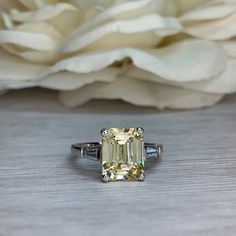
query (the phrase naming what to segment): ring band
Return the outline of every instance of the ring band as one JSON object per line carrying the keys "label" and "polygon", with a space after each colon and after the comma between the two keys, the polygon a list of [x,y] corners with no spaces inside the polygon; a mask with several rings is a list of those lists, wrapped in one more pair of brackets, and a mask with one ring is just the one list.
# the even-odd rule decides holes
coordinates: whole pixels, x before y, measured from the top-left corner
{"label": "ring band", "polygon": [[143,181],[145,176],[144,173],[144,161],[148,159],[158,159],[161,155],[163,151],[163,145],[156,143],[144,143],[144,129],[139,127],[140,128],[116,128],[102,129],[101,132],[102,138],[102,142],[98,142],[76,143],[71,146],[71,151],[72,155],[81,158],[87,158],[93,160],[100,161],[102,165],[102,179],[104,182],[124,180],[130,180],[134,181],[136,180]]}

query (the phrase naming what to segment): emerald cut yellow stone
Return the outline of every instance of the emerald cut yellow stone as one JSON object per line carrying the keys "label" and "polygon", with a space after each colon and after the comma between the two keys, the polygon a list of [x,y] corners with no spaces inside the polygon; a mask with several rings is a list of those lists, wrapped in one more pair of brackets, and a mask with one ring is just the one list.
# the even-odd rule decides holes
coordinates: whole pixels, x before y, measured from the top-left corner
{"label": "emerald cut yellow stone", "polygon": [[106,130],[103,134],[102,145],[102,173],[104,182],[105,181],[130,180],[144,180],[144,136],[142,130],[140,132],[140,128],[111,128]]}

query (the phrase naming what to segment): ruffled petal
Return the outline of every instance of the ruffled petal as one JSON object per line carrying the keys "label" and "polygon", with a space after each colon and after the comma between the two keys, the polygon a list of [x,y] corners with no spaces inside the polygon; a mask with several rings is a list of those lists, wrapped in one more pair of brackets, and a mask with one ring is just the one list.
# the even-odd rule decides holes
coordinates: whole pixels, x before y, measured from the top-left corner
{"label": "ruffled petal", "polygon": [[131,77],[135,79],[147,80],[158,83],[171,85],[179,87],[193,90],[206,93],[215,94],[227,94],[236,92],[236,59],[228,59],[226,69],[219,75],[217,77],[202,81],[180,82],[169,81],[159,77],[149,72],[142,70],[133,67],[128,71],[127,76]]}
{"label": "ruffled petal", "polygon": [[26,48],[28,48],[41,51],[47,51],[54,50],[62,40],[62,36],[60,34],[54,27],[50,25],[45,22],[37,22],[33,23],[26,23],[17,27],[16,29],[8,30],[0,30],[0,44],[12,44],[20,46]]}
{"label": "ruffled petal", "polygon": [[28,22],[41,21],[48,20],[57,16],[61,14],[62,12],[67,11],[75,11],[78,9],[73,6],[73,5],[66,3],[58,3],[60,4],[48,5],[36,10],[37,11],[26,12],[22,12],[15,10],[16,9],[11,10],[11,17],[14,21],[21,22]]}
{"label": "ruffled petal", "polygon": [[15,80],[11,79],[5,80],[7,79],[1,80],[0,81],[0,90],[19,89],[33,87],[40,87],[64,91],[78,89],[84,86],[85,85],[90,84],[96,81],[110,82],[114,81],[117,77],[118,72],[116,69],[112,68],[107,68],[96,73],[80,74],[69,72],[63,72],[52,75],[49,76],[43,79],[37,79],[37,75],[34,79],[26,80],[19,80],[19,78]]}
{"label": "ruffled petal", "polygon": [[179,15],[184,14],[184,13],[196,8],[200,6],[205,3],[206,3],[206,0],[174,0],[175,3],[178,10]]}
{"label": "ruffled petal", "polygon": [[[165,36],[169,30],[175,30],[175,32],[182,32],[182,27],[177,20],[177,19],[169,17],[164,17],[157,15],[149,15],[126,21],[125,20],[112,22],[101,26],[80,36],[76,34],[71,37],[65,41],[61,48],[61,52],[71,52],[80,50],[90,45],[95,43],[92,49],[101,48],[102,41],[103,43],[102,48],[106,48],[106,44],[111,45],[114,47],[128,46],[143,47],[154,47],[158,41],[158,37],[153,33],[153,37],[150,32],[155,32],[157,35],[160,30],[160,35],[163,31]],[[145,41],[142,34],[147,35]],[[103,38],[108,35],[111,37]],[[149,40],[147,39],[152,36]],[[114,35],[114,33],[118,33]],[[128,40],[125,39],[128,38]]]}
{"label": "ruffled petal", "polygon": [[[74,107],[92,99],[122,99],[133,104],[143,106],[152,106],[162,109],[167,108],[182,109],[197,108],[212,105],[218,101],[227,93],[232,93],[236,91],[236,85],[234,77],[236,73],[236,49],[234,39],[236,32],[236,0],[230,0],[139,0],[135,1],[123,0],[72,0],[68,1],[48,0],[5,0],[0,2],[0,8],[5,11],[0,13],[0,45],[6,51],[0,51],[0,91],[30,87],[43,87],[61,91],[60,100],[69,107]],[[194,38],[203,39],[208,40],[195,40]]]}
{"label": "ruffled petal", "polygon": [[132,104],[142,106],[152,106],[161,109],[167,108],[178,109],[188,109],[199,108],[212,105],[219,101],[223,96],[215,94],[215,95],[198,92],[179,88],[172,86],[155,83],[144,81],[140,81],[128,78],[120,78],[115,81],[110,83],[95,83],[85,86],[81,89],[68,92],[60,92],[60,99],[63,104],[68,107],[75,107],[83,104],[92,99],[121,99]]}
{"label": "ruffled petal", "polygon": [[4,52],[0,49],[0,80],[17,80],[21,81],[26,80],[33,80],[39,77],[48,67],[46,66],[39,65],[30,63]]}
{"label": "ruffled petal", "polygon": [[9,43],[17,45],[24,47],[26,47],[37,50],[45,51],[53,49],[55,46],[55,42],[52,38],[48,36],[43,34],[35,33],[24,32],[14,31],[0,30],[0,44],[7,44]]}
{"label": "ruffled petal", "polygon": [[57,0],[18,0],[19,2],[29,9],[35,10],[37,9],[45,6],[52,3],[56,3],[59,1]]}
{"label": "ruffled petal", "polygon": [[204,39],[213,40],[224,40],[229,39],[235,36],[236,36],[236,27],[235,23],[236,19],[236,13],[228,17],[218,20],[201,23],[188,26],[185,27],[185,32],[193,36]]}
{"label": "ruffled petal", "polygon": [[195,90],[210,93],[224,94],[235,93],[236,91],[236,59],[228,59],[226,68],[223,73],[222,73],[217,77],[216,78],[200,82],[189,82],[183,83],[180,85],[181,87]]}
{"label": "ruffled petal", "polygon": [[81,74],[70,72],[62,72],[50,75],[46,77],[42,78],[42,74],[47,68],[47,66],[42,66],[34,64],[29,63],[18,58],[10,55],[0,50],[0,90],[18,89],[22,88],[35,87],[35,86],[53,89],[58,90],[72,90],[77,89],[87,84],[97,81],[110,82],[115,80],[120,72],[119,68],[106,68],[97,72],[91,73]]}
{"label": "ruffled petal", "polygon": [[[161,15],[169,12],[174,6],[173,2],[168,0],[140,0],[138,1],[127,1],[117,2],[119,1],[113,2],[109,1],[111,6],[106,8],[101,11],[93,17],[89,18],[85,16],[86,20],[79,28],[75,30],[71,36],[79,35],[96,27],[100,26],[105,23],[118,20],[126,20],[136,18],[142,16],[153,14],[159,14]],[[78,2],[77,6],[82,5],[83,8],[90,9],[94,7],[100,8],[96,5],[98,1],[92,2],[94,1],[86,1],[85,7],[82,1],[76,1],[76,0],[72,2]],[[101,2],[100,0],[100,4],[102,4]]]}
{"label": "ruffled petal", "polygon": [[235,24],[236,18],[236,1],[220,1],[211,1],[204,5],[200,8],[189,12],[183,15],[180,19],[184,26],[186,33],[199,38],[211,40],[224,40],[229,39],[236,36],[236,28]]}
{"label": "ruffled petal", "polygon": [[180,19],[182,22],[195,21],[202,21],[220,19],[226,17],[232,14],[236,11],[236,3],[232,4],[224,5],[214,5],[206,7],[207,8],[202,7],[192,11],[188,12],[180,17]]}
{"label": "ruffled petal", "polygon": [[166,48],[154,50],[141,50],[130,48],[126,48],[110,50],[105,50],[82,55],[72,58],[64,60],[51,67],[46,73],[46,75],[63,71],[70,71],[80,73],[86,73],[103,69],[108,66],[112,65],[116,61],[121,61],[126,58],[131,58],[135,66],[142,69],[150,72],[167,80],[183,82],[186,81],[192,81],[208,79],[216,76],[224,70],[225,66],[225,61],[224,52],[214,43],[206,41],[187,41],[178,43]]}
{"label": "ruffled petal", "polygon": [[227,56],[227,57],[232,58],[236,58],[236,43],[235,39],[231,39],[233,40],[229,40],[218,42],[218,43],[224,50]]}

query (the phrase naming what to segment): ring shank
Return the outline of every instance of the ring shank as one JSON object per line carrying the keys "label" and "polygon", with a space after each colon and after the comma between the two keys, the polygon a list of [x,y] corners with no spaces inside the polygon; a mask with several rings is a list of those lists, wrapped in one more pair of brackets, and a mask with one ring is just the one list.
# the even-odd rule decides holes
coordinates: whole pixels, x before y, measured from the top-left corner
{"label": "ring shank", "polygon": [[[92,142],[90,143],[77,143],[72,145],[71,148],[71,154],[74,156],[81,158],[86,158],[97,161],[101,161],[101,155],[102,143],[100,142]],[[145,154],[145,158],[148,159],[157,158],[161,156],[163,151],[163,146],[162,144],[150,143],[146,143],[144,144]]]}

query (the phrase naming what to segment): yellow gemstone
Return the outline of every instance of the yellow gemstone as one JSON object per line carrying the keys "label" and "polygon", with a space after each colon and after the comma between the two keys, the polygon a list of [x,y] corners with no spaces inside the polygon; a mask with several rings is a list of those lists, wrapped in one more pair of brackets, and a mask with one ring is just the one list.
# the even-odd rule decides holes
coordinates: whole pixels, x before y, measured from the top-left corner
{"label": "yellow gemstone", "polygon": [[128,180],[144,180],[144,137],[143,132],[140,132],[140,128],[110,128],[103,134],[102,145],[102,170],[103,180],[107,181]]}

